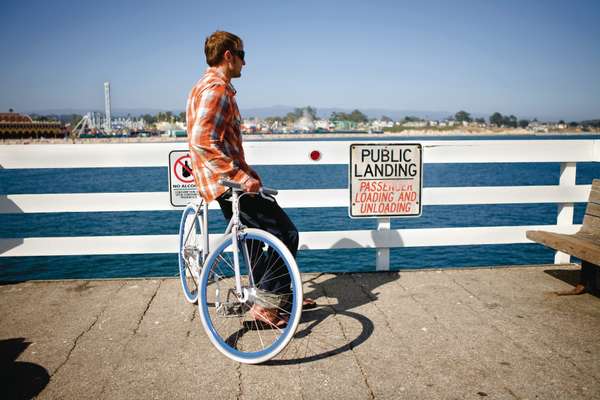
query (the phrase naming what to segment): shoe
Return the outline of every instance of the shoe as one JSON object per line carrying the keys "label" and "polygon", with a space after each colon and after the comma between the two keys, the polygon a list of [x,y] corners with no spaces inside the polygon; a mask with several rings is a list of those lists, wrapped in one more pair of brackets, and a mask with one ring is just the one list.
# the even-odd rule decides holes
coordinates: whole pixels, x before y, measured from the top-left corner
{"label": "shoe", "polygon": [[317,307],[317,305],[316,301],[310,298],[305,298],[303,299],[302,308],[304,310],[308,310],[313,309]]}
{"label": "shoe", "polygon": [[588,292],[587,288],[582,284],[577,284],[573,289],[565,291],[558,291],[554,293],[559,296],[580,295]]}
{"label": "shoe", "polygon": [[250,314],[254,320],[262,324],[272,328],[283,329],[287,324],[287,319],[280,315],[277,309],[267,308],[261,306],[255,303],[250,310]]}

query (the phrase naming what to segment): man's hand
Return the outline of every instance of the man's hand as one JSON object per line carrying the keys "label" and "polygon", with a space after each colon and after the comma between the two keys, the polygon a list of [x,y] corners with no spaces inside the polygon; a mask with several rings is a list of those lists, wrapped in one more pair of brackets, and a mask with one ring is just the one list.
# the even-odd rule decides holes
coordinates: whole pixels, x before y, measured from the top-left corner
{"label": "man's hand", "polygon": [[244,182],[243,187],[244,191],[247,192],[259,192],[261,185],[260,181],[257,180],[251,177]]}

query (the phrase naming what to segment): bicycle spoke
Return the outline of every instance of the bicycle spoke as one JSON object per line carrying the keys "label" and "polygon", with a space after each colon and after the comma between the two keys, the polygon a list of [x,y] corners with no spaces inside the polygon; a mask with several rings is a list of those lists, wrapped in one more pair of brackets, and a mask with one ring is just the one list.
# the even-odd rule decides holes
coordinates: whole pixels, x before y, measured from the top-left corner
{"label": "bicycle spoke", "polygon": [[235,272],[235,268],[234,267],[231,263],[226,260],[225,259],[222,255],[219,255],[219,258],[225,262],[227,266],[231,269],[232,272]]}
{"label": "bicycle spoke", "polygon": [[[261,278],[269,277],[269,276],[274,269],[273,266],[276,263],[266,263],[267,266],[263,275]],[[280,259],[278,258],[274,261],[276,262]],[[272,256],[271,257],[270,255],[268,260],[270,260]],[[261,280],[262,282],[262,279]]]}
{"label": "bicycle spoke", "polygon": [[265,346],[264,343],[262,339],[262,334],[261,336],[260,331],[258,325],[258,323],[255,319],[254,321],[254,325],[256,326],[256,331],[258,332],[258,336],[261,343],[261,345],[264,349]]}
{"label": "bicycle spoke", "polygon": [[[283,277],[289,274],[285,273],[275,277],[271,277],[271,275],[276,269],[281,268],[281,265],[277,266],[278,268],[273,267],[282,259],[273,251],[269,251],[270,254],[265,263],[266,267],[258,283],[253,282],[253,287],[259,287],[267,282]],[[254,251],[253,251],[250,257],[250,267],[254,271],[259,264],[261,260],[265,257],[264,252],[255,258],[254,255]],[[255,260],[254,264],[251,260]],[[252,246],[252,251],[255,248]],[[275,258],[275,260],[271,259]]]}
{"label": "bicycle spoke", "polygon": [[220,266],[217,266],[218,271],[219,269],[220,276],[227,276],[227,274],[222,270]]}
{"label": "bicycle spoke", "polygon": [[259,287],[262,283],[263,286],[266,282],[274,281],[273,280],[281,278],[285,276],[289,276],[290,275],[286,272],[278,276],[276,276],[266,280],[262,279],[259,282]]}

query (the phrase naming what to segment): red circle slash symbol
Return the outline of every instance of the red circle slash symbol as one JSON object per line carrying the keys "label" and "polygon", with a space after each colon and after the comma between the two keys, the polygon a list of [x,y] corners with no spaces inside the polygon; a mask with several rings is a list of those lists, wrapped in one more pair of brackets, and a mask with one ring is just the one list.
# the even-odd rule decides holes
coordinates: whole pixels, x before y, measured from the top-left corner
{"label": "red circle slash symbol", "polygon": [[180,182],[185,183],[190,183],[194,182],[194,178],[192,170],[191,158],[188,154],[177,159],[174,164],[174,172],[175,176]]}

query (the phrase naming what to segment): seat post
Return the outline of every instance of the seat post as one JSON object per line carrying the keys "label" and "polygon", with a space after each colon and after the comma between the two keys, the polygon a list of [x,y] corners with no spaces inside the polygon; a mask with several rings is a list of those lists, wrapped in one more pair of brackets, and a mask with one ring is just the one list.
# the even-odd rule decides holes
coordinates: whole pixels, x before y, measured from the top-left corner
{"label": "seat post", "polygon": [[232,188],[232,226],[231,231],[233,259],[234,263],[234,268],[236,291],[236,295],[241,299],[243,296],[241,284],[241,277],[239,259],[238,234],[239,222],[239,196],[238,191]]}
{"label": "seat post", "polygon": [[[202,205],[203,209],[202,223],[203,231],[203,245],[205,259],[209,252],[209,242],[208,219],[208,203],[204,200]],[[202,260],[202,263],[204,263],[204,260]]]}

